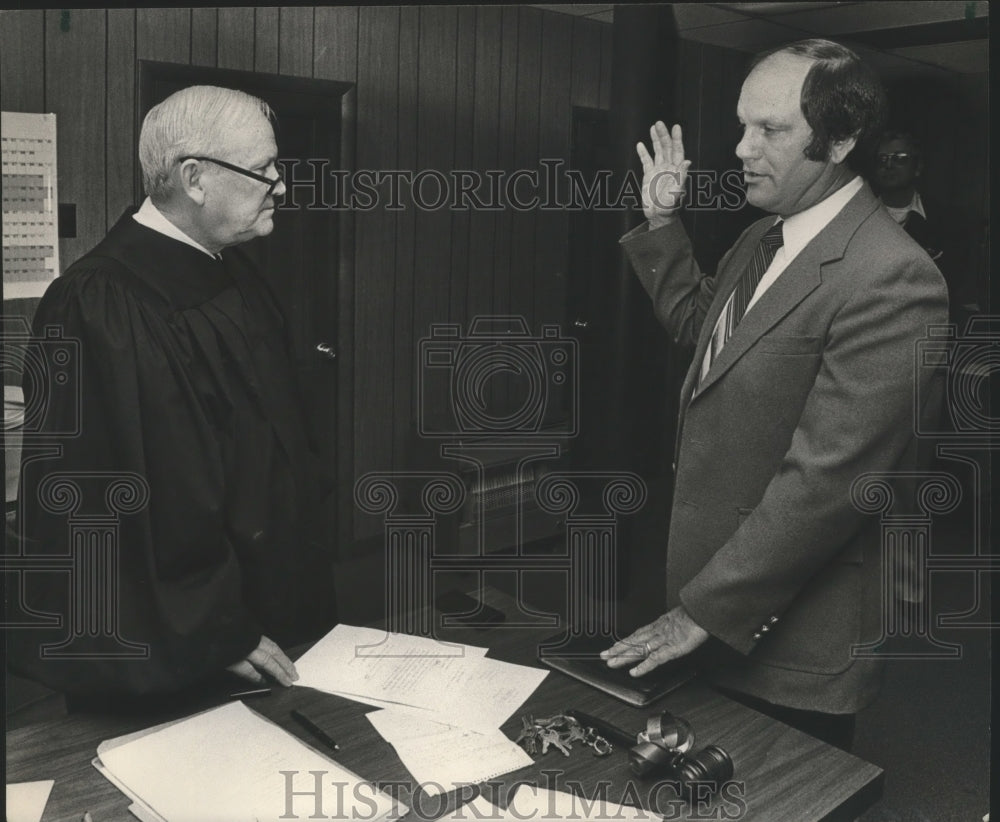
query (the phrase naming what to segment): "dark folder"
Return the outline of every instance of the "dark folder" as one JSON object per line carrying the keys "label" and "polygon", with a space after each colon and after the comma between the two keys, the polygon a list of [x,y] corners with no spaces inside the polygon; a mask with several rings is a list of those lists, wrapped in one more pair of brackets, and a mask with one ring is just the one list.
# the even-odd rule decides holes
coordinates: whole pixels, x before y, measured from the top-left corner
{"label": "dark folder", "polygon": [[634,706],[644,707],[684,684],[694,677],[695,669],[690,660],[683,658],[665,663],[642,677],[632,677],[628,672],[634,665],[616,669],[609,668],[599,656],[600,652],[614,643],[606,637],[578,637],[563,645],[558,644],[564,635],[551,637],[540,645],[539,661],[551,668],[596,688]]}

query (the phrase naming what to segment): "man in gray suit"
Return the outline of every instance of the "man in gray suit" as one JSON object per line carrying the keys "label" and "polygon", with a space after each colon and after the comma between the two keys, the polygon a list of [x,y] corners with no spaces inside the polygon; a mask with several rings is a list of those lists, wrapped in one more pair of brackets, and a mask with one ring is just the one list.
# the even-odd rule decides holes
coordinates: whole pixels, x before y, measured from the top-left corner
{"label": "man in gray suit", "polygon": [[914,368],[915,347],[929,325],[947,322],[947,293],[941,275],[924,251],[892,220],[848,162],[876,137],[885,99],[880,85],[852,51],[828,41],[810,39],[758,57],[742,87],[736,113],[744,130],[735,152],[742,162],[749,203],[774,214],[748,227],[711,276],[700,272],[678,213],[688,167],[680,127],[652,126],[652,154],[640,143],[645,222],[621,241],[660,318],[678,344],[694,346],[694,361],[683,385],[667,563],[667,613],[602,653],[608,664],[639,675],[705,644],[706,677],[748,704],[844,748],[852,743],[854,714],[874,699],[881,679],[876,660],[855,658],[852,647],[881,636],[879,522],[852,506],[852,484],[865,473],[916,469],[914,400],[932,395],[933,376]]}

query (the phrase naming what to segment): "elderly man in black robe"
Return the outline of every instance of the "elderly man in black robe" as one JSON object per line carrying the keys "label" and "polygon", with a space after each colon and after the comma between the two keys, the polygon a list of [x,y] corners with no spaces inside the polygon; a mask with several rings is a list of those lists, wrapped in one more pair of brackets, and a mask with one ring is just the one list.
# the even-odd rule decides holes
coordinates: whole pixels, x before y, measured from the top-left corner
{"label": "elderly man in black robe", "polygon": [[[80,343],[80,436],[64,438],[58,458],[23,462],[18,523],[26,554],[69,555],[67,520],[40,502],[40,486],[52,473],[139,475],[148,486],[148,505],[118,522],[117,616],[122,640],[149,648],[145,659],[123,656],[116,640],[100,635],[75,637],[79,658],[43,658],[38,649],[65,636],[72,584],[90,584],[55,573],[25,574],[24,603],[29,609],[62,616],[60,628],[10,631],[12,668],[82,700],[203,691],[205,683],[227,678],[226,669],[246,680],[290,685],[298,675],[283,648],[319,635],[335,623],[329,547],[321,537],[322,503],[332,484],[308,442],[283,319],[273,295],[239,244],[272,232],[276,196],[283,193],[269,106],[254,97],[228,89],[197,85],[175,93],[150,111],[141,128],[139,152],[147,198],[139,209],[126,213],[102,241],[50,285],[34,316],[33,334],[54,327]],[[57,431],[75,411],[69,398],[53,392],[45,423]]]}

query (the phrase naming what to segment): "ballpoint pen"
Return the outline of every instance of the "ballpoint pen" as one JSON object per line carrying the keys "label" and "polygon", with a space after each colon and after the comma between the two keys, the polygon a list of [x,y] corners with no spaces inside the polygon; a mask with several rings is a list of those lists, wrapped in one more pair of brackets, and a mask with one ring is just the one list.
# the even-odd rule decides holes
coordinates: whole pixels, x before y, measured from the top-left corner
{"label": "ballpoint pen", "polygon": [[230,693],[229,697],[234,699],[271,695],[271,689],[267,687],[252,689]]}
{"label": "ballpoint pen", "polygon": [[301,725],[324,743],[328,747],[334,751],[340,751],[339,746],[332,737],[331,737],[311,719],[296,709],[291,709],[291,716]]}

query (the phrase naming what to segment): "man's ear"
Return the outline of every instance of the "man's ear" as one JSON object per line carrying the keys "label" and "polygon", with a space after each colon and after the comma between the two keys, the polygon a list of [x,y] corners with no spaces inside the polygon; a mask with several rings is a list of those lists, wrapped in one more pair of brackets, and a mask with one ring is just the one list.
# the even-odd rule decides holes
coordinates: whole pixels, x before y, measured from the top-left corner
{"label": "man's ear", "polygon": [[202,168],[198,161],[192,159],[185,161],[179,165],[177,173],[179,177],[179,185],[182,191],[194,202],[200,206],[204,204],[205,194],[202,184]]}
{"label": "man's ear", "polygon": [[857,142],[858,133],[856,133],[840,141],[831,141],[829,156],[829,160],[834,163],[838,164],[842,163],[854,148]]}

